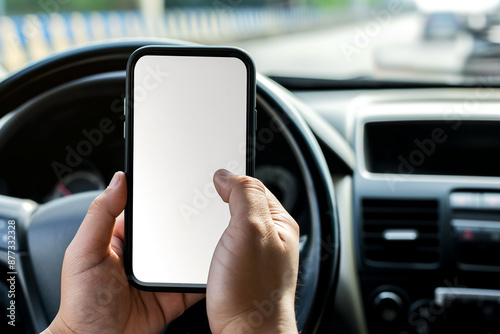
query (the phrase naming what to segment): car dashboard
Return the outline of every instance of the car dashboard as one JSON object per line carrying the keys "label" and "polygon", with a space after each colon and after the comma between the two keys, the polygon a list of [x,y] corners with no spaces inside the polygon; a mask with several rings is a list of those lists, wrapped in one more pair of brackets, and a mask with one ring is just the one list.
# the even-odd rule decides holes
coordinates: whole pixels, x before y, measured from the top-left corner
{"label": "car dashboard", "polygon": [[[279,78],[275,78],[285,89],[260,75],[257,99],[256,174],[279,199],[301,226],[301,262],[313,259],[320,271],[309,271],[302,279],[310,283],[319,282],[325,291],[315,291],[316,285],[301,286],[298,304],[313,305],[313,297],[319,294],[326,303],[321,309],[303,307],[317,322],[309,332],[360,333],[440,333],[452,331],[482,333],[494,332],[499,325],[500,273],[500,165],[500,112],[500,90],[485,84],[472,87],[453,87],[420,85],[362,86],[353,81],[346,87],[329,87],[300,89]],[[124,168],[123,100],[124,72],[111,72],[106,74],[91,73],[89,78],[75,79],[76,84],[42,92],[36,102],[50,98],[51,103],[31,110],[31,102],[1,119],[0,153],[4,162],[0,167],[0,195],[31,200],[43,206],[73,194],[104,189],[115,171]],[[49,320],[58,310],[58,297],[44,306],[42,297],[35,308],[44,310]],[[50,287],[42,284],[41,296],[54,295],[61,284],[55,280]],[[320,257],[321,253],[335,254],[338,243],[330,233],[340,234],[340,260],[335,256]],[[334,225],[321,240],[317,231],[320,224]],[[336,206],[330,195],[331,183],[335,192]],[[321,270],[335,271],[338,265],[338,276]],[[293,126],[307,129],[306,133],[295,130]],[[72,228],[77,228],[80,220],[76,219]]]}
{"label": "car dashboard", "polygon": [[[500,248],[500,136],[499,89],[478,86],[461,88],[296,91],[295,95],[327,124],[346,140],[355,158],[351,175],[336,173],[334,165],[348,161],[329,160],[338,203],[341,234],[341,253],[339,281],[332,323],[339,333],[428,333],[461,332],[494,333],[499,323],[499,295],[500,260],[498,256]],[[323,143],[331,142],[324,131],[318,130],[316,134]],[[331,145],[323,145],[324,150],[337,150]],[[321,127],[310,122],[313,131]]]}

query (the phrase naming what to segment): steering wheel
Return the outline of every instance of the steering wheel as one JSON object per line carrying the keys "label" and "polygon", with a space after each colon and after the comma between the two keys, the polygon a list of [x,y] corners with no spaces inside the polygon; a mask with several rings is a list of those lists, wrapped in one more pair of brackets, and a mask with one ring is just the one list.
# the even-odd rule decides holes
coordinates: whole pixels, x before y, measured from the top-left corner
{"label": "steering wheel", "polygon": [[[300,168],[300,172],[306,185],[306,197],[310,210],[306,225],[307,236],[302,239],[300,256],[299,279],[296,296],[297,326],[304,333],[313,333],[317,330],[327,304],[332,302],[337,279],[339,252],[339,233],[333,188],[328,169],[320,148],[313,134],[301,116],[292,96],[284,89],[264,76],[257,76],[257,108],[259,117],[266,116],[285,138]],[[0,83],[0,117],[7,115],[0,130],[0,161],[5,161],[3,157],[6,148],[25,149],[22,145],[13,142],[13,138],[20,128],[30,122],[36,125],[38,120],[53,116],[55,110],[61,110],[84,101],[95,100],[105,97],[116,97],[118,110],[122,113],[125,87],[125,69],[129,55],[140,46],[155,44],[178,44],[178,41],[165,40],[116,41],[83,47],[64,52],[35,63],[12,75]],[[27,331],[43,331],[55,316],[59,308],[61,268],[65,250],[75,234],[91,202],[99,193],[94,191],[72,195],[40,204],[33,201],[0,195],[0,217],[6,224],[0,224],[0,236],[7,235],[7,243],[0,243],[0,267],[16,276],[17,305],[22,305],[23,323]],[[203,324],[203,331],[210,332],[203,304],[192,308],[167,328],[166,333],[187,333],[194,330],[193,324]],[[8,237],[15,234],[15,240]],[[15,228],[15,233],[7,232]],[[259,161],[257,149],[257,166]]]}

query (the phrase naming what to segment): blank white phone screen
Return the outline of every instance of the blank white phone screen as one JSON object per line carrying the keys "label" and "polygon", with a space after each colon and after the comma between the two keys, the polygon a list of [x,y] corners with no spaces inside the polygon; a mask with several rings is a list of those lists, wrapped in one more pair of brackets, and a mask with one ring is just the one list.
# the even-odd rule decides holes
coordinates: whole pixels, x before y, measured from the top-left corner
{"label": "blank white phone screen", "polygon": [[239,175],[246,173],[247,107],[247,68],[239,58],[230,57],[160,56],[149,55],[139,58],[134,68],[133,137],[133,179],[132,270],[135,277],[142,282],[165,284],[206,284],[211,261],[216,245],[228,224],[230,217],[228,205],[221,200],[213,184],[213,176],[216,169],[225,168]]}

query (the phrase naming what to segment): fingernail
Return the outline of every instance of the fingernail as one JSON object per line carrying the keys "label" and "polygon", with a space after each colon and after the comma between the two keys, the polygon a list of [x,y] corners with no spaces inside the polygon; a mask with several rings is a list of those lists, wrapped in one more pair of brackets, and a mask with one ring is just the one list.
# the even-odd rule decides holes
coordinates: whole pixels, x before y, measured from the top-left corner
{"label": "fingernail", "polygon": [[116,186],[116,184],[117,186],[120,180],[120,175],[119,177],[120,172],[116,172],[113,177],[108,186],[108,188],[112,188]]}
{"label": "fingernail", "polygon": [[216,171],[217,176],[222,177],[226,177],[234,175],[234,174],[229,171],[225,169],[220,169]]}

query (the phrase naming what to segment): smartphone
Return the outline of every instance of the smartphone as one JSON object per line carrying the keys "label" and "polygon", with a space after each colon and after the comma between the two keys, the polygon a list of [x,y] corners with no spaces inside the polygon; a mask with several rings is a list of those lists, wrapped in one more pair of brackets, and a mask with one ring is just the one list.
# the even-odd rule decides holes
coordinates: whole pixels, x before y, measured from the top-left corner
{"label": "smartphone", "polygon": [[128,195],[125,213],[125,267],[128,278],[133,285],[143,290],[164,291],[204,292],[214,251],[230,220],[228,205],[221,200],[213,184],[213,175],[219,168],[225,168],[236,174],[254,176],[254,149],[256,120],[255,107],[255,67],[248,54],[238,48],[218,47],[147,46],[139,49],[132,54],[127,64],[125,133],[126,141],[126,168]]}

